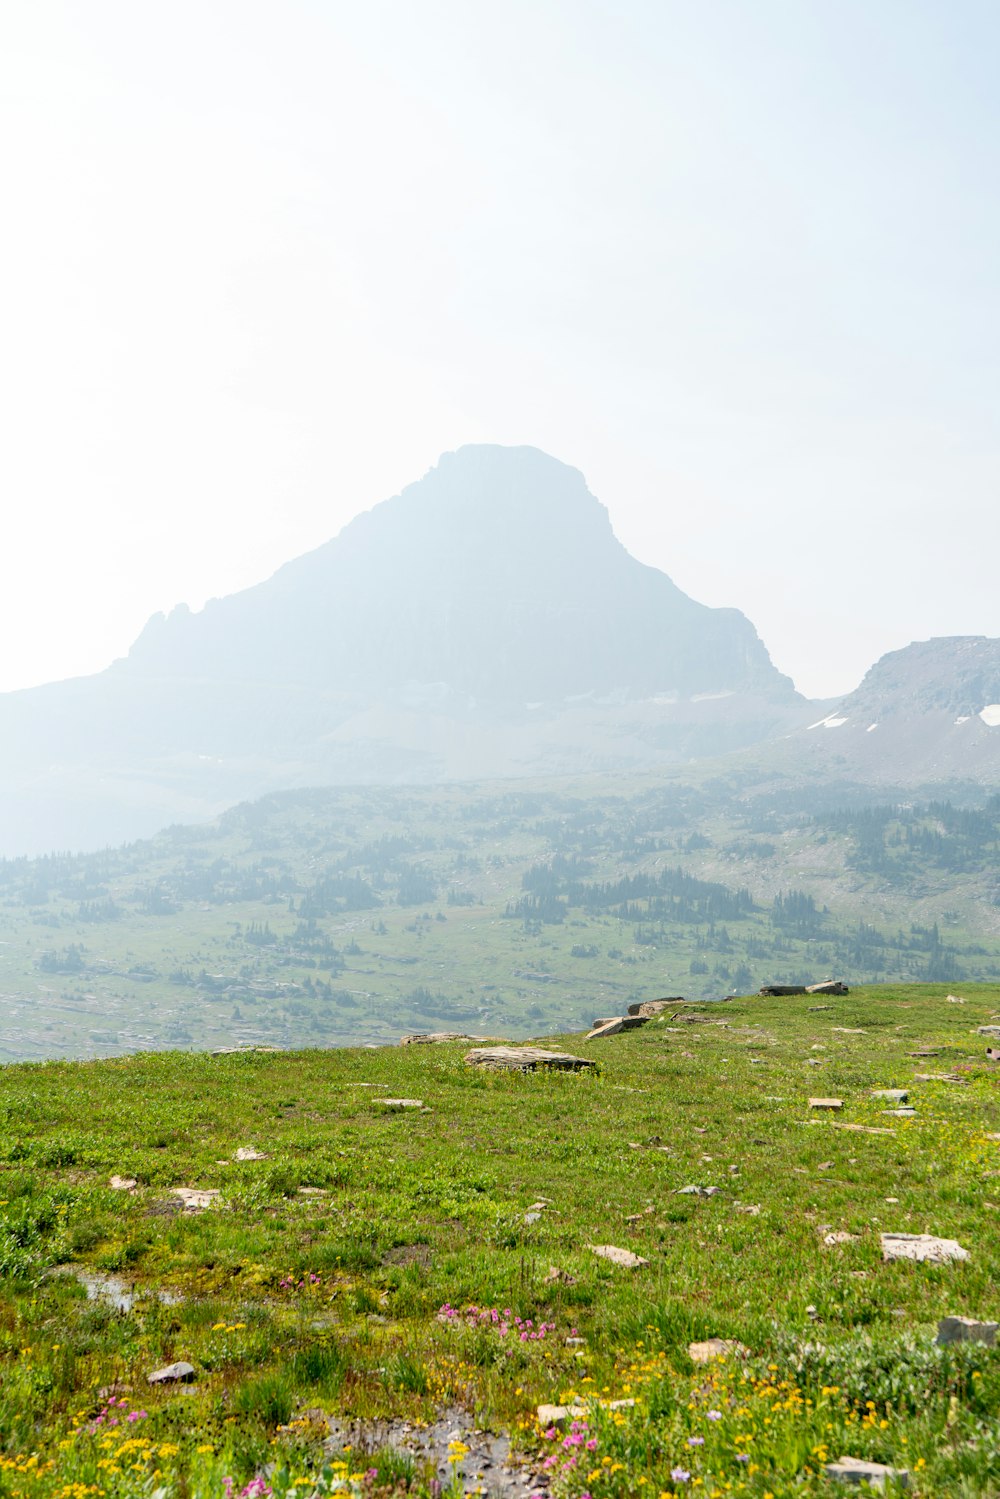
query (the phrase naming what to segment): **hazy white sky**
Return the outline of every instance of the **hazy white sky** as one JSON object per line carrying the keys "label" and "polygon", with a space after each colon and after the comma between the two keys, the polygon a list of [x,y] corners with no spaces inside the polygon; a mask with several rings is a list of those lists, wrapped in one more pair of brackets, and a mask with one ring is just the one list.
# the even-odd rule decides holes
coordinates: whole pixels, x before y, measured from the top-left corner
{"label": "hazy white sky", "polygon": [[442,451],[472,440],[535,444],[583,470],[626,545],[705,603],[739,605],[755,622],[777,663],[811,696],[848,691],[878,654],[929,634],[1000,633],[1000,271],[1000,101],[995,85],[1000,9],[990,0],[228,0],[4,0],[0,10],[0,299],[1,689],[94,670],[123,653],[151,611],[234,591],[335,533],[350,517],[423,474]]}

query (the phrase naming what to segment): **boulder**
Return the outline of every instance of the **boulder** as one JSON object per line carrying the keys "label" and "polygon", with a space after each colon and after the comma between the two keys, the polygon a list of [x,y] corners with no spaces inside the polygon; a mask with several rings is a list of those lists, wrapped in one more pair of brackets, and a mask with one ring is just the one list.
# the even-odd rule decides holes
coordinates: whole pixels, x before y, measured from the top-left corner
{"label": "boulder", "polygon": [[632,1016],[652,1017],[678,1004],[687,1003],[683,996],[660,998],[653,1000],[633,1003],[628,1006],[627,1013]]}
{"label": "boulder", "polygon": [[858,1459],[848,1456],[843,1456],[836,1462],[826,1464],[825,1469],[828,1476],[842,1483],[866,1484],[873,1489],[883,1489],[887,1480],[903,1487],[908,1487],[908,1470],[900,1469],[870,1461]]}
{"label": "boulder", "polygon": [[390,1109],[394,1110],[417,1109],[422,1109],[424,1105],[422,1100],[403,1098],[382,1098],[376,1101]]}
{"label": "boulder", "polygon": [[800,995],[808,992],[805,985],[776,985],[764,985],[759,991],[760,996],[771,997],[779,997]]}
{"label": "boulder", "polygon": [[984,1025],[977,1028],[977,1034],[983,1036],[1000,1036],[1000,1025]]}
{"label": "boulder", "polygon": [[189,1383],[195,1379],[195,1369],[190,1363],[179,1361],[172,1364],[156,1370],[147,1376],[147,1382],[151,1385],[157,1385],[173,1383]]}
{"label": "boulder", "polygon": [[830,980],[816,984],[806,986],[806,993],[813,994],[845,995],[850,992],[848,986],[841,981]]}
{"label": "boulder", "polygon": [[969,1252],[956,1241],[925,1234],[883,1233],[880,1237],[883,1261],[888,1262],[900,1259],[934,1263],[965,1260],[969,1258]]}
{"label": "boulder", "polygon": [[475,1048],[466,1054],[464,1059],[467,1064],[494,1070],[518,1070],[525,1071],[547,1068],[576,1071],[597,1067],[592,1059],[582,1059],[571,1054],[530,1046],[518,1047],[498,1046],[483,1048]]}
{"label": "boulder", "polygon": [[983,1344],[990,1347],[995,1347],[998,1322],[984,1322],[960,1315],[944,1317],[939,1321],[936,1342],[939,1346],[966,1341]]}
{"label": "boulder", "polygon": [[623,1031],[636,1028],[648,1023],[649,1017],[631,1016],[619,1016],[594,1021],[592,1030],[585,1036],[586,1040],[597,1038],[609,1037]]}
{"label": "boulder", "polygon": [[1000,1049],[992,1047],[986,1047],[986,1056],[989,1061],[994,1062],[1000,1062]]}
{"label": "boulder", "polygon": [[411,1033],[402,1037],[398,1043],[402,1046],[425,1044],[464,1043],[481,1043],[500,1042],[502,1038],[476,1035],[463,1033],[440,1032],[430,1033]]}
{"label": "boulder", "polygon": [[838,1098],[826,1097],[816,1097],[814,1098],[809,1098],[808,1103],[810,1109],[826,1110],[831,1111],[840,1111],[843,1107],[843,1100]]}

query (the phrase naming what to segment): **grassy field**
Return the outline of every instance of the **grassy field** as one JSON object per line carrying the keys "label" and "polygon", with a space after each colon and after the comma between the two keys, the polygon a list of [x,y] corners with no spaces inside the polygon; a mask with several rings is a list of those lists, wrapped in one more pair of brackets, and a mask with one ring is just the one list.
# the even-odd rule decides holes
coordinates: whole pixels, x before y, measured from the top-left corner
{"label": "grassy field", "polygon": [[[601,1063],[599,1074],[482,1074],[453,1046],[202,1055],[168,1051],[87,1063],[21,1064],[0,1069],[0,1495],[25,1499],[347,1493],[453,1495],[492,1491],[560,1496],[834,1494],[824,1465],[846,1453],[909,1469],[911,1493],[928,1496],[1000,1494],[1000,1352],[978,1345],[934,1346],[938,1317],[1000,1315],[1000,1072],[976,1027],[995,1022],[1000,988],[970,985],[951,1003],[945,985],[857,990],[845,998],[745,999],[598,1042],[558,1038]],[[960,1264],[882,1263],[880,1232],[941,1234],[969,1251]],[[692,1364],[688,1344],[714,1336],[738,1341],[745,1350],[708,1365]],[[483,1431],[512,1441],[512,1463],[482,1470]],[[874,1088],[909,1088],[913,1118],[887,1116]],[[148,1373],[180,1359],[194,1367],[190,1383],[149,1385]],[[591,1244],[627,1247],[649,1264],[626,1270],[593,1254]],[[203,1212],[183,1213],[175,1187],[219,1192]],[[562,1425],[537,1420],[542,1403],[576,1406]],[[841,1097],[838,1115],[809,1109],[813,1095]],[[421,1109],[390,1110],[382,1097],[420,1099]],[[914,1081],[919,1072],[952,1075],[960,1081]],[[134,1190],[112,1190],[111,1176],[136,1180]],[[427,1457],[419,1433],[440,1435]]]}

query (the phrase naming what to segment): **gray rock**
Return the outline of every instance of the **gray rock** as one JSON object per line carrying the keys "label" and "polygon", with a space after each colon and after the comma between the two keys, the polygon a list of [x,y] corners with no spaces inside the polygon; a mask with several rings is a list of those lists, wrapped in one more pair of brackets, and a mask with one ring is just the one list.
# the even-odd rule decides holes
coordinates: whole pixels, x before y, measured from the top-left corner
{"label": "gray rock", "polygon": [[985,1025],[978,1027],[977,1034],[984,1036],[1000,1036],[1000,1025]]}
{"label": "gray rock", "polygon": [[895,1117],[904,1118],[914,1117],[916,1114],[916,1108],[907,1106],[882,1110],[883,1114]]}
{"label": "gray rock", "polygon": [[676,1191],[675,1195],[693,1195],[706,1198],[717,1195],[722,1191],[718,1186],[706,1187],[698,1185],[688,1185]]}
{"label": "gray rock", "polygon": [[838,1245],[857,1241],[858,1236],[849,1232],[841,1230],[835,1230],[825,1234],[823,1240],[824,1245],[832,1247]]}
{"label": "gray rock", "polygon": [[904,1259],[922,1262],[941,1263],[969,1258],[969,1252],[956,1241],[925,1234],[883,1233],[880,1237],[884,1262]]}
{"label": "gray rock", "polygon": [[151,1385],[156,1385],[174,1383],[189,1383],[195,1379],[195,1368],[189,1363],[180,1361],[154,1371],[147,1376],[147,1382]]}
{"label": "gray rock", "polygon": [[111,1190],[119,1191],[132,1192],[137,1188],[138,1184],[137,1180],[133,1178],[122,1177],[118,1175],[112,1175],[110,1179],[109,1186]]}
{"label": "gray rock", "polygon": [[420,1109],[424,1107],[422,1100],[403,1098],[382,1098],[377,1101],[386,1107],[394,1110],[415,1109]]}
{"label": "gray rock", "polygon": [[825,1470],[828,1476],[840,1481],[859,1484],[866,1483],[873,1489],[883,1489],[886,1481],[890,1480],[903,1487],[907,1487],[909,1480],[908,1470],[894,1468],[890,1466],[846,1456],[842,1456],[837,1462],[826,1465]]}
{"label": "gray rock", "polygon": [[907,1104],[909,1094],[907,1089],[871,1089],[871,1095],[873,1098],[880,1099],[900,1105]]}
{"label": "gray rock", "polygon": [[990,1347],[995,1347],[998,1322],[984,1322],[958,1315],[945,1317],[939,1321],[936,1342],[940,1346],[965,1341],[983,1344]]}
{"label": "gray rock", "polygon": [[220,1194],[219,1189],[195,1189],[187,1187],[172,1188],[173,1195],[180,1199],[185,1213],[193,1214],[204,1211],[216,1205]]}
{"label": "gray rock", "polygon": [[266,1160],[267,1156],[252,1147],[241,1147],[236,1150],[234,1158],[238,1161],[245,1162]]}
{"label": "gray rock", "polygon": [[810,1109],[826,1110],[831,1111],[840,1111],[843,1107],[843,1100],[838,1098],[824,1098],[816,1097],[814,1098],[809,1098],[808,1103]]}
{"label": "gray rock", "polygon": [[521,1047],[499,1047],[475,1048],[466,1054],[464,1059],[469,1065],[480,1066],[493,1070],[535,1070],[539,1068],[548,1068],[577,1071],[598,1066],[592,1059],[583,1059],[567,1053],[548,1050],[540,1047],[525,1046]]}

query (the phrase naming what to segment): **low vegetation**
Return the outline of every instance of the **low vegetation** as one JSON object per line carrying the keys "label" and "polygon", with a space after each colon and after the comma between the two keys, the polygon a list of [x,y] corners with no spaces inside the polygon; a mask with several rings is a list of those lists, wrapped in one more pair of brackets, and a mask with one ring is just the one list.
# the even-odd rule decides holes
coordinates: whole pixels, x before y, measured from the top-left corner
{"label": "low vegetation", "polygon": [[[0,1071],[0,1495],[10,1499],[202,1499],[273,1494],[456,1495],[485,1491],[503,1472],[479,1465],[481,1432],[510,1438],[523,1485],[508,1492],[597,1499],[626,1494],[778,1497],[841,1492],[825,1466],[845,1454],[908,1470],[912,1495],[989,1495],[1000,1492],[1000,1351],[979,1344],[935,1345],[936,1321],[949,1313],[996,1320],[1000,1309],[1000,1075],[977,1028],[997,1022],[1000,988],[915,985],[853,991],[848,997],[755,998],[674,1014],[604,1042],[564,1034],[558,1044],[600,1060],[598,1073],[486,1073],[465,1065],[461,1045],[208,1055],[164,1051],[94,1062],[13,1065]],[[943,1235],[969,1251],[960,1263],[882,1262],[881,1232]],[[692,1363],[690,1344],[716,1337],[742,1345],[709,1364]],[[913,1117],[890,1116],[872,1089],[908,1088]],[[649,1263],[629,1270],[593,1254],[593,1244],[622,1246]],[[150,1373],[181,1360],[192,1367],[188,1382],[148,1383]],[[441,1450],[428,1458],[412,1435],[441,1429]],[[174,1188],[212,1194],[187,1212]],[[838,1113],[809,1108],[817,1094],[843,1100]],[[570,1407],[565,1417],[537,1419],[541,1404]],[[421,1107],[389,1108],[383,1098],[418,1100]]]}

